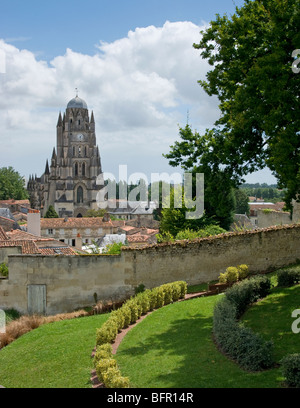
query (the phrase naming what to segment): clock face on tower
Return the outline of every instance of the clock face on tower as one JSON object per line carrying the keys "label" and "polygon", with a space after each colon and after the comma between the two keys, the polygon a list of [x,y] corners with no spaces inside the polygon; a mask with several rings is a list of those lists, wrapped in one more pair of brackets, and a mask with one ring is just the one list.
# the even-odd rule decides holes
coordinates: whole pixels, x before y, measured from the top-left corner
{"label": "clock face on tower", "polygon": [[80,133],[76,135],[76,139],[79,141],[83,141],[84,139],[84,135]]}

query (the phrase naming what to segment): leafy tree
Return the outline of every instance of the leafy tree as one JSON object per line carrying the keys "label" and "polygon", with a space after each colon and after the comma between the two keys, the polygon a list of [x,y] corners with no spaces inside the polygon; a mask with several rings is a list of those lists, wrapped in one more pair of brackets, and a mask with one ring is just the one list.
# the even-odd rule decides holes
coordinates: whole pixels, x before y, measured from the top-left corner
{"label": "leafy tree", "polygon": [[44,218],[59,218],[59,217],[54,208],[52,205],[50,205],[45,215],[44,214]]}
{"label": "leafy tree", "polygon": [[235,213],[238,214],[245,214],[249,215],[250,213],[249,199],[248,196],[245,191],[240,189],[236,189],[235,192],[235,196],[236,204]]}
{"label": "leafy tree", "polygon": [[[208,95],[215,95],[219,98],[220,118],[215,122],[215,127],[199,138],[198,154],[205,155],[207,160],[212,164],[217,160],[237,183],[243,180],[244,175],[268,166],[277,178],[279,187],[287,189],[286,197],[287,203],[300,191],[300,113],[299,109],[300,75],[296,75],[292,69],[292,52],[300,46],[300,0],[246,0],[242,8],[236,8],[235,14],[230,17],[217,15],[204,32],[199,44],[194,44],[194,48],[201,50],[201,56],[208,61],[212,68],[207,74],[206,79],[198,81]],[[195,152],[189,152],[193,157]]]}
{"label": "leafy tree", "polygon": [[229,172],[223,170],[219,159],[216,155],[213,162],[210,161],[210,147],[205,144],[206,138],[199,135],[198,131],[193,133],[191,126],[187,124],[184,128],[179,128],[180,141],[176,141],[170,148],[170,153],[162,155],[169,160],[169,164],[174,167],[181,166],[181,168],[188,172],[204,174],[204,196],[205,224],[216,223],[225,229],[229,229],[233,219],[235,204],[235,199],[233,191],[234,183]]}
{"label": "leafy tree", "polygon": [[25,182],[23,177],[16,171],[11,167],[4,167],[0,169],[0,200],[5,200],[12,199],[19,200],[28,199],[28,194],[25,188]]}

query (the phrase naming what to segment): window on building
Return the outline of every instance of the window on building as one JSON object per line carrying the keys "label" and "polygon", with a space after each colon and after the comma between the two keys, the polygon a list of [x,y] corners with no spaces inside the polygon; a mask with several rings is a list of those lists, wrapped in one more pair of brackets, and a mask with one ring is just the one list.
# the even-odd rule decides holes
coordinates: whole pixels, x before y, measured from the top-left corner
{"label": "window on building", "polygon": [[77,190],[77,203],[83,203],[83,189],[80,185]]}
{"label": "window on building", "polygon": [[86,174],[86,166],[84,162],[82,165],[82,176],[85,176]]}
{"label": "window on building", "polygon": [[53,235],[53,229],[48,229],[48,235]]}
{"label": "window on building", "polygon": [[78,176],[78,163],[75,163],[75,176]]}

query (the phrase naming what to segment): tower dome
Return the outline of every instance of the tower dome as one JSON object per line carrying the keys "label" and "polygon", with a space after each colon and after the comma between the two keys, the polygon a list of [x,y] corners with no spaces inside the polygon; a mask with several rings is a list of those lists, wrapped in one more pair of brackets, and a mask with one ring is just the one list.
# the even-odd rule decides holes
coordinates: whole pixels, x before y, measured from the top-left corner
{"label": "tower dome", "polygon": [[76,95],[76,97],[70,100],[67,106],[67,108],[77,108],[88,109],[86,102],[82,99],[77,96],[79,95]]}

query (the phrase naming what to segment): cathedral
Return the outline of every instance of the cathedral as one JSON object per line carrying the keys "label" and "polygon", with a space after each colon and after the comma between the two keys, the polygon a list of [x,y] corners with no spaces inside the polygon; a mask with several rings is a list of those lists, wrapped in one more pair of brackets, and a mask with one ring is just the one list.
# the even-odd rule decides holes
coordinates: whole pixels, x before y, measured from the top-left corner
{"label": "cathedral", "polygon": [[90,118],[86,102],[77,96],[70,101],[63,116],[59,113],[57,128],[57,134],[56,149],[54,146],[50,166],[47,159],[44,174],[40,177],[34,176],[30,176],[27,187],[30,197],[31,207],[40,210],[43,217],[51,204],[60,218],[69,217],[82,217],[90,209],[98,209],[97,202],[97,195],[101,187],[96,182],[98,176],[102,174],[101,161],[98,147],[96,143],[95,126],[94,115],[92,111]]}

